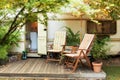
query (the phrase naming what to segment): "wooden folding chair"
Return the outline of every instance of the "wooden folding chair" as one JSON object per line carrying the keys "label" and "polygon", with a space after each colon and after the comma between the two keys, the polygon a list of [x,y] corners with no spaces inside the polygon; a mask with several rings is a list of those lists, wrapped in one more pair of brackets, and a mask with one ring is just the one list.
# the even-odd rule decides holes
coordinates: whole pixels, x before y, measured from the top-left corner
{"label": "wooden folding chair", "polygon": [[66,32],[64,31],[58,31],[56,32],[55,33],[55,34],[53,45],[52,49],[53,47],[53,49],[48,50],[47,57],[47,58],[46,62],[51,61],[59,61],[60,62],[62,58],[61,59],[62,55],[61,57],[62,53],[62,50],[63,52],[66,41]]}
{"label": "wooden folding chair", "polygon": [[94,39],[94,36],[96,35],[92,34],[85,34],[83,39],[81,43],[77,52],[75,53],[70,53],[72,54],[68,53],[70,54],[64,54],[64,55],[66,59],[65,63],[66,67],[71,68],[72,68],[72,72],[74,72],[75,71],[77,67],[79,62],[83,63],[82,62],[82,59],[85,59],[89,66],[92,68],[90,61],[88,57],[88,53],[90,52],[92,46],[91,46]]}

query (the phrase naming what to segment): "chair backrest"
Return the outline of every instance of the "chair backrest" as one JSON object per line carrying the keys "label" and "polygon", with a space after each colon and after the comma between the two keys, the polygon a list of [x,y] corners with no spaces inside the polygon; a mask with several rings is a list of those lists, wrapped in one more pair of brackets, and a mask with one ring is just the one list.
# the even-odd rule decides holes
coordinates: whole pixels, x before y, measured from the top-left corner
{"label": "chair backrest", "polygon": [[66,32],[64,31],[59,31],[55,32],[55,34],[53,46],[53,50],[58,50],[62,51],[62,50],[64,46],[62,45],[65,45],[66,41]]}
{"label": "chair backrest", "polygon": [[[81,50],[80,49],[85,49],[86,50],[90,49],[95,36],[94,34],[85,34],[83,39],[81,43],[80,43],[79,50],[77,52],[79,55]],[[86,53],[86,51],[83,52]]]}

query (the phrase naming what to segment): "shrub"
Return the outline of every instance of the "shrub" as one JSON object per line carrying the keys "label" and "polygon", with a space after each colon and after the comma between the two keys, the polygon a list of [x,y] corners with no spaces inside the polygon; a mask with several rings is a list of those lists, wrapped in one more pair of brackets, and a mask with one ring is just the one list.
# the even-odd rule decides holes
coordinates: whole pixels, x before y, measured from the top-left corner
{"label": "shrub", "polygon": [[92,48],[91,53],[92,57],[96,60],[108,58],[107,53],[109,52],[110,48],[108,45],[108,43],[107,42],[111,39],[107,37],[99,38],[97,37],[95,41],[94,40],[94,44]]}
{"label": "shrub", "polygon": [[67,27],[66,26],[67,35],[66,42],[67,40],[67,45],[70,46],[78,46],[80,43],[80,34],[78,30],[76,33],[73,32],[71,28]]}

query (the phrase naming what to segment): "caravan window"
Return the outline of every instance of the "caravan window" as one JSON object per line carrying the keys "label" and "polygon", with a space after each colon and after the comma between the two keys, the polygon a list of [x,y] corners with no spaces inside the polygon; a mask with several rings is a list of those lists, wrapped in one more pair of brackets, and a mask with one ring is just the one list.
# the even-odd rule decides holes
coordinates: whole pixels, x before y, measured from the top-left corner
{"label": "caravan window", "polygon": [[99,21],[99,24],[92,21],[87,21],[87,33],[91,33],[89,34],[93,33],[98,34],[115,34],[116,32],[116,21]]}

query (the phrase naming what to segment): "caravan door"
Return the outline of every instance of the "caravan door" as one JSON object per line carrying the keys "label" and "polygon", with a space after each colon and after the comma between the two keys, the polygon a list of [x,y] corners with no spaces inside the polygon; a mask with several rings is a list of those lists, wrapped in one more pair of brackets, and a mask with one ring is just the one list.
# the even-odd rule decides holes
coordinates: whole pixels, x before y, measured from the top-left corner
{"label": "caravan door", "polygon": [[[46,26],[42,24],[38,21],[38,54],[43,55],[47,55],[47,31],[45,30]],[[39,15],[38,17],[40,17]]]}

